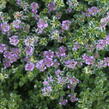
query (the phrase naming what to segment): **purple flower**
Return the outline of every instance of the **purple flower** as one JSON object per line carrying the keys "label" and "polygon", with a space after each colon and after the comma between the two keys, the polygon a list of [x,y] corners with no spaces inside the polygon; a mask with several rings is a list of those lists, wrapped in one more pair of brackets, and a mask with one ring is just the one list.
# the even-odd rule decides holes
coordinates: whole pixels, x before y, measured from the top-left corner
{"label": "purple flower", "polygon": [[34,48],[30,46],[26,46],[25,51],[26,51],[26,55],[31,56],[32,56],[33,52],[34,52]]}
{"label": "purple flower", "polygon": [[48,23],[43,20],[44,19],[39,19],[39,20],[37,24],[38,28],[42,30],[46,28],[47,26],[48,28]]}
{"label": "purple flower", "polygon": [[62,29],[65,30],[69,30],[69,28],[71,23],[72,22],[68,20],[64,20],[63,22],[62,20]]}
{"label": "purple flower", "polygon": [[6,58],[8,58],[10,56],[10,52],[9,51],[5,51],[3,56]]}
{"label": "purple flower", "polygon": [[9,31],[10,29],[10,27],[8,23],[6,22],[2,23],[1,22],[0,27],[1,31],[5,33]]}
{"label": "purple flower", "polygon": [[25,65],[25,70],[28,71],[33,71],[34,69],[34,65],[35,67],[34,63],[30,62]]}
{"label": "purple flower", "polygon": [[64,71],[62,71],[59,69],[55,71],[55,74],[58,75],[62,73]]}
{"label": "purple flower", "polygon": [[4,56],[7,60],[8,59],[9,62],[10,60],[10,63],[16,62],[18,58],[17,55],[11,52],[7,51],[4,52]]}
{"label": "purple flower", "polygon": [[21,0],[16,0],[17,5],[20,5],[21,4]]}
{"label": "purple flower", "polygon": [[109,45],[109,35],[107,35],[105,39],[107,45]]}
{"label": "purple flower", "polygon": [[52,76],[51,76],[46,79],[48,80],[44,80],[43,83],[44,87],[48,87],[50,84],[51,82],[52,84],[54,80],[53,80]]}
{"label": "purple flower", "polygon": [[30,4],[32,5],[31,6],[32,12],[36,14],[37,12],[37,10],[39,7],[38,3],[34,2]]}
{"label": "purple flower", "polygon": [[49,82],[45,80],[44,79],[43,85],[45,86],[49,85]]}
{"label": "purple flower", "polygon": [[109,68],[109,57],[105,57],[107,58],[104,58],[104,66],[108,66]]}
{"label": "purple flower", "polygon": [[20,53],[18,48],[13,48],[9,51],[5,51],[3,55],[5,58],[6,59],[9,61],[10,61],[10,63],[16,62],[19,58],[19,55]]}
{"label": "purple flower", "polygon": [[42,89],[42,94],[45,96],[50,95],[51,90],[52,92],[52,87],[50,85],[45,87]]}
{"label": "purple flower", "polygon": [[20,52],[19,48],[11,48],[11,50],[10,51],[15,54],[18,55],[20,54]]}
{"label": "purple flower", "polygon": [[79,101],[77,100],[79,99],[75,96],[70,94],[71,95],[67,95],[70,97],[70,101],[73,102]]}
{"label": "purple flower", "polygon": [[69,78],[69,83],[71,84],[75,84],[79,83],[79,80],[74,77],[70,77],[72,78]]}
{"label": "purple flower", "polygon": [[21,21],[17,19],[18,20],[14,20],[12,23],[13,27],[17,29],[21,28],[20,27]]}
{"label": "purple flower", "polygon": [[48,10],[51,11],[55,11],[56,7],[56,4],[54,2],[50,2],[48,5]]}
{"label": "purple flower", "polygon": [[106,18],[102,18],[100,22],[100,26],[101,28],[105,28],[107,24],[109,21],[109,17],[104,17]]}
{"label": "purple flower", "polygon": [[25,62],[29,62],[30,61],[30,57],[27,57],[27,56],[23,59]]}
{"label": "purple flower", "polygon": [[38,3],[34,2],[31,3],[31,8],[34,9],[38,9],[39,7]]}
{"label": "purple flower", "polygon": [[61,105],[66,105],[68,101],[67,99],[61,99],[59,103]]}
{"label": "purple flower", "polygon": [[72,59],[73,60],[68,60],[64,62],[66,67],[74,69],[76,67],[77,63],[77,61],[76,61]]}
{"label": "purple flower", "polygon": [[60,47],[59,48],[57,53],[56,51],[56,55],[57,57],[61,57],[66,56],[66,47],[62,46]]}
{"label": "purple flower", "polygon": [[104,29],[105,29],[105,28],[109,21],[109,12],[107,12],[107,16],[101,19],[100,23],[100,27]]}
{"label": "purple flower", "polygon": [[46,79],[50,82],[48,83],[52,83],[54,81],[52,76],[51,76]]}
{"label": "purple flower", "polygon": [[80,48],[80,44],[77,42],[75,42],[73,46],[73,49],[72,50],[76,51]]}
{"label": "purple flower", "polygon": [[107,16],[109,16],[109,12],[107,12]]}
{"label": "purple flower", "polygon": [[11,67],[11,62],[9,60],[5,59],[4,58],[3,64],[5,69],[6,68]]}
{"label": "purple flower", "polygon": [[19,41],[18,36],[14,35],[15,36],[11,36],[9,39],[10,44],[15,46],[18,45]]}
{"label": "purple flower", "polygon": [[103,50],[106,45],[106,41],[101,39],[102,40],[98,40],[98,42],[96,46],[97,49],[102,50]]}
{"label": "purple flower", "polygon": [[74,89],[74,86],[71,84],[67,84],[67,88],[70,89]]}
{"label": "purple flower", "polygon": [[54,56],[54,52],[50,50],[48,51],[44,51],[43,55],[44,55],[45,58],[53,58]]}
{"label": "purple flower", "polygon": [[85,53],[82,57],[86,64],[89,65],[93,65],[95,61],[95,58],[92,56],[87,56]]}
{"label": "purple flower", "polygon": [[46,58],[43,60],[45,65],[48,67],[54,66],[53,65],[54,63],[52,59],[50,58]]}
{"label": "purple flower", "polygon": [[97,13],[101,11],[96,7],[94,6],[90,8],[89,7],[85,14],[87,16],[91,16],[92,15],[93,16],[97,14]]}
{"label": "purple flower", "polygon": [[7,51],[7,46],[4,44],[0,44],[0,53],[3,53],[6,49]]}
{"label": "purple flower", "polygon": [[40,71],[44,71],[46,68],[46,64],[45,66],[44,60],[41,60],[36,63],[36,68],[40,70]]}

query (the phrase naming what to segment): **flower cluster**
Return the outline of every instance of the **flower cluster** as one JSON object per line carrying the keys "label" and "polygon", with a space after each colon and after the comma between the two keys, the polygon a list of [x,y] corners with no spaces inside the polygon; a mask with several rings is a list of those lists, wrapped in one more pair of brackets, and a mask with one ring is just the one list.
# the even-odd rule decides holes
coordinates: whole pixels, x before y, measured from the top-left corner
{"label": "flower cluster", "polygon": [[[49,109],[53,108],[60,109],[71,109],[72,107],[75,109],[92,109],[90,108],[99,109],[107,109],[109,106],[107,106],[107,99],[109,95],[108,89],[109,89],[108,81],[109,55],[109,38],[108,31],[109,15],[108,0],[68,0],[16,0],[16,2],[13,0],[1,0],[0,3],[0,90],[0,96],[2,100],[0,100],[0,109],[6,109],[4,108],[15,109],[24,109],[26,108],[31,109],[35,108],[40,109]],[[101,101],[106,104],[102,105]],[[13,103],[13,106],[9,105]],[[97,104],[96,106],[92,104]],[[18,106],[15,104],[19,104]]]}
{"label": "flower cluster", "polygon": [[39,7],[38,3],[35,2],[31,3],[31,5],[32,13],[36,14],[37,12],[37,10]]}
{"label": "flower cluster", "polygon": [[0,30],[4,33],[9,32],[10,28],[10,25],[6,22],[4,22],[0,24]]}
{"label": "flower cluster", "polygon": [[98,40],[97,45],[96,43],[96,48],[99,50],[103,50],[105,47],[109,45],[109,35],[108,35],[103,39]]}
{"label": "flower cluster", "polygon": [[7,46],[4,44],[0,44],[0,53],[2,53],[7,50]]}
{"label": "flower cluster", "polygon": [[[63,74],[64,72],[58,69],[55,73],[56,75],[54,79],[52,76],[48,77],[43,82],[42,94],[45,96],[52,96],[53,91],[54,92],[53,88],[54,90],[56,86],[60,86],[62,88],[57,89],[57,92],[59,90],[63,90],[61,89],[63,88],[66,87],[68,89],[73,91],[78,83],[79,83],[79,80],[74,77],[70,77],[66,76],[67,77],[63,76]],[[71,94],[67,95],[69,96],[64,95],[66,96],[66,100],[65,98],[64,100],[62,95],[60,98],[59,104],[61,105],[65,105],[69,99],[72,103],[73,102],[78,101],[77,97]]]}
{"label": "flower cluster", "polygon": [[15,36],[11,36],[9,39],[10,44],[15,46],[18,45],[19,41],[18,36],[14,35]]}
{"label": "flower cluster", "polygon": [[109,21],[109,12],[107,12],[107,16],[101,19],[100,23],[100,27],[103,28],[105,28],[107,25]]}
{"label": "flower cluster", "polygon": [[62,29],[65,30],[69,30],[69,29],[71,22],[68,20],[64,20],[66,21],[62,21]]}
{"label": "flower cluster", "polygon": [[9,50],[5,50],[3,54],[4,58],[4,66],[5,68],[10,67],[12,63],[16,62],[19,58],[20,50],[17,48],[13,48]]}
{"label": "flower cluster", "polygon": [[85,53],[82,57],[86,64],[89,65],[93,65],[95,60],[93,56],[87,56]]}
{"label": "flower cluster", "polygon": [[97,13],[101,11],[96,7],[94,6],[90,8],[87,8],[89,9],[85,12],[87,13],[83,13],[87,16],[93,16],[97,14]]}

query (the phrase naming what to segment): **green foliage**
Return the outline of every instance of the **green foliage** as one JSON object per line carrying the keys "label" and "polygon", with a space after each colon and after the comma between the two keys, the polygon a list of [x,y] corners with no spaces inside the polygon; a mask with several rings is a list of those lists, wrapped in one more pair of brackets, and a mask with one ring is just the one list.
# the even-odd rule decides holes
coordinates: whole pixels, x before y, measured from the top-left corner
{"label": "green foliage", "polygon": [[80,98],[77,106],[78,108],[76,109],[108,109],[109,107],[108,102],[109,104],[109,101],[107,97],[109,96],[108,85],[108,80],[106,74],[101,71],[95,71],[93,75],[93,72],[91,75],[91,71],[88,71],[88,69],[86,70],[84,70],[83,74],[81,74],[82,77],[86,77],[83,79],[82,78],[82,83],[80,84],[80,88],[81,92],[79,96],[79,97]]}
{"label": "green foliage", "polygon": [[[19,43],[17,47],[20,49],[19,59],[15,62],[8,68],[4,68],[4,55],[0,52],[0,109],[109,109],[109,81],[108,83],[109,77],[109,66],[101,68],[98,68],[99,60],[109,57],[109,44],[102,50],[97,50],[96,45],[97,41],[105,38],[109,31],[109,22],[107,23],[106,28],[100,28],[101,23],[101,19],[106,17],[108,13],[109,9],[109,0],[22,0],[20,5],[16,4],[16,0],[0,0],[0,24],[3,22],[8,22],[11,28],[9,33],[5,34],[0,30],[0,44],[3,43],[8,45],[8,49],[16,47],[9,43],[9,37],[13,35],[19,35]],[[67,50],[66,51],[66,57],[59,57],[54,56],[55,62],[59,62],[60,65],[51,67],[49,67],[44,71],[40,71],[36,68],[32,71],[25,71],[25,65],[28,61],[24,61],[24,58],[27,57],[24,49],[25,49],[24,41],[28,36],[36,41],[34,45],[34,54],[31,56],[27,56],[29,57],[29,61],[34,63],[35,64],[44,57],[43,52],[47,50],[52,50],[56,54],[60,46],[65,46]],[[68,81],[64,83],[58,83],[58,77],[55,73],[58,69],[62,69],[61,77],[65,79],[70,77],[74,77],[78,79],[79,83],[73,84],[70,89],[66,88],[69,83]],[[43,83],[49,77],[53,77],[53,82],[49,84],[52,86],[52,91],[45,95],[41,92],[44,86]],[[45,28],[43,34],[38,33],[37,25],[39,17],[40,18],[47,22],[48,26],[49,27]],[[92,65],[88,65],[83,61],[82,57],[84,53],[95,57],[95,63]],[[96,15],[91,16],[87,16],[84,14],[88,8],[93,6],[97,6],[100,10]],[[73,59],[77,61],[77,67],[71,69],[66,66],[65,63],[66,60],[73,60]],[[39,5],[38,12],[34,15],[31,10],[31,3],[36,1]],[[62,31],[62,21],[67,20],[71,21],[69,30]],[[21,29],[14,28],[12,22],[16,19],[20,19],[22,23],[21,24]],[[53,12],[49,12],[48,5],[51,1],[55,1],[56,8]],[[72,103],[68,96],[70,94],[78,96],[78,101]],[[65,105],[60,105],[59,103],[62,97],[68,100],[68,103]],[[77,50],[72,50],[76,41],[80,44],[80,48]],[[71,9],[72,11],[68,13],[66,9]]]}

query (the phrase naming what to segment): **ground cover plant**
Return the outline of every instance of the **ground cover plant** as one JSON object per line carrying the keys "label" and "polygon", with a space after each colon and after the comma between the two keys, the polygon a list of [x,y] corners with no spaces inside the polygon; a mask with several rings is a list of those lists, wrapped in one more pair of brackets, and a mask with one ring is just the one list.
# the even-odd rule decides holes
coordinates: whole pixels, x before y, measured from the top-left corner
{"label": "ground cover plant", "polygon": [[109,48],[109,0],[0,0],[0,109],[109,109]]}

